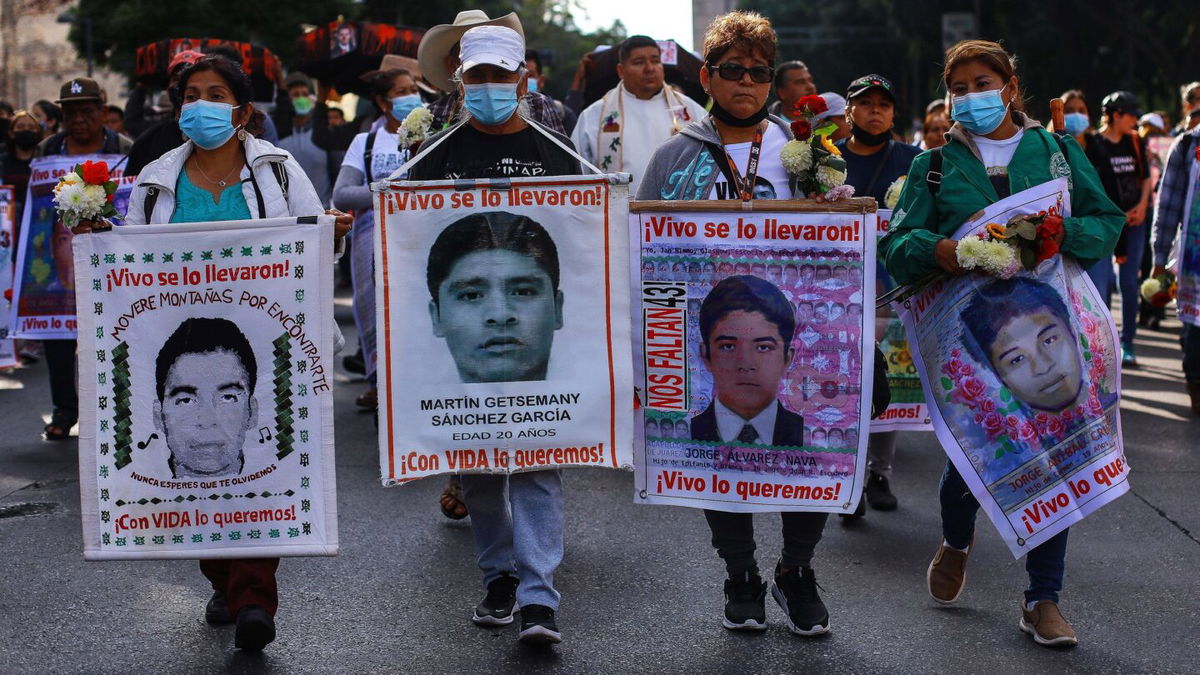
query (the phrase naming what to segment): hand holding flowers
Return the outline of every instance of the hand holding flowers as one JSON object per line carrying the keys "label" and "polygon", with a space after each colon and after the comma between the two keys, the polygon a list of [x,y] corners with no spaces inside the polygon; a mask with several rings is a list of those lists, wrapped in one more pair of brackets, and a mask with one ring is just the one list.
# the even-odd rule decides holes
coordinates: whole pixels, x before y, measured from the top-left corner
{"label": "hand holding flowers", "polygon": [[815,95],[801,97],[794,107],[798,118],[790,124],[794,139],[786,143],[780,154],[781,162],[787,172],[796,177],[800,194],[823,201],[834,201],[853,196],[853,187],[845,185],[846,163],[840,152],[828,138],[837,128],[834,122],[826,121],[814,129],[815,116],[827,111],[827,105],[822,97]]}

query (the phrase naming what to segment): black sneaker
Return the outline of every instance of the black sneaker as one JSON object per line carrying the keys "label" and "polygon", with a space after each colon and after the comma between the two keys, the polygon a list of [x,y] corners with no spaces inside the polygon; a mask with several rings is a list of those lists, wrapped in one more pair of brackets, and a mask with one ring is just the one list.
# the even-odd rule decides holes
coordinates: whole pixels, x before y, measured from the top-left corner
{"label": "black sneaker", "polygon": [[531,604],[521,608],[522,619],[521,628],[518,638],[522,643],[542,645],[556,644],[561,642],[562,638],[555,621],[555,611],[547,606],[536,604]]}
{"label": "black sneaker", "polygon": [[214,625],[226,625],[234,622],[229,613],[225,595],[222,591],[214,591],[213,595],[207,603],[205,609],[205,619],[207,623]]}
{"label": "black sneaker", "polygon": [[732,630],[762,631],[766,629],[765,604],[766,584],[756,572],[747,572],[739,578],[729,578],[724,583],[725,609],[722,623],[725,628]]}
{"label": "black sneaker", "polygon": [[262,607],[255,605],[249,605],[240,609],[237,616],[235,635],[235,647],[248,651],[259,651],[276,638],[276,627],[272,616]]}
{"label": "black sneaker", "polygon": [[486,596],[475,608],[472,620],[475,624],[483,626],[503,626],[511,624],[514,620],[515,598],[515,592],[520,580],[511,575],[505,574],[488,584]]}
{"label": "black sneaker", "polygon": [[792,632],[804,636],[815,636],[829,633],[829,616],[827,610],[818,593],[815,575],[812,569],[807,567],[801,569],[793,568],[785,574],[780,574],[780,566],[777,565],[771,588],[772,595],[787,616],[787,625]]}
{"label": "black sneaker", "polygon": [[867,500],[864,495],[860,500],[858,505],[853,513],[843,513],[839,514],[839,517],[847,521],[856,521],[864,517],[866,512],[866,504]]}
{"label": "black sneaker", "polygon": [[869,470],[864,493],[867,501],[873,509],[883,511],[891,511],[896,509],[898,505],[898,500],[890,490],[889,479],[883,475]]}

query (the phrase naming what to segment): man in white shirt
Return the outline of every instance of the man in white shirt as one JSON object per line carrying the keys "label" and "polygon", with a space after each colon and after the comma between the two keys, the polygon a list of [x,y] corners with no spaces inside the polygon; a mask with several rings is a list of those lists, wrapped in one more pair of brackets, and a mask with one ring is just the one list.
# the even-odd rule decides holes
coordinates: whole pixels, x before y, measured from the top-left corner
{"label": "man in white shirt", "polygon": [[645,168],[657,147],[688,124],[708,115],[703,106],[665,85],[665,74],[658,43],[646,36],[632,36],[618,46],[620,83],[581,113],[572,135],[572,141],[583,156],[604,171],[631,173],[630,194],[635,194]]}

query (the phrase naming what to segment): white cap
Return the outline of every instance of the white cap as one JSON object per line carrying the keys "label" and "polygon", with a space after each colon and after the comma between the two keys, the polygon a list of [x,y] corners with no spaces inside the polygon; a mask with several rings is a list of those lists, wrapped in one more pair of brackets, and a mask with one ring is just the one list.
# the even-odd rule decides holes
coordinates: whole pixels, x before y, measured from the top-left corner
{"label": "white cap", "polygon": [[1149,124],[1161,131],[1166,131],[1166,124],[1162,117],[1157,113],[1146,113],[1139,120],[1139,125]]}
{"label": "white cap", "polygon": [[463,33],[460,43],[460,59],[462,71],[466,71],[483,64],[491,64],[509,71],[516,71],[525,64],[525,46],[523,37],[513,29],[502,26],[488,25],[473,28]]}
{"label": "white cap", "polygon": [[832,117],[840,117],[845,115],[846,109],[846,99],[842,96],[833,92],[826,92],[819,95],[824,99],[828,110],[815,116],[815,120],[823,120]]}

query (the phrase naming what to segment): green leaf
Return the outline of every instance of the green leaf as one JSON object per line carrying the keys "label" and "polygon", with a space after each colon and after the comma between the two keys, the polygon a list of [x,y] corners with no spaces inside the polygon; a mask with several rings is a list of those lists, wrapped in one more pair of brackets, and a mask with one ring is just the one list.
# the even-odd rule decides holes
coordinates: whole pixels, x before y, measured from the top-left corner
{"label": "green leaf", "polygon": [[79,178],[83,179],[84,177],[83,171],[82,164],[80,164],[75,166],[74,171],[79,177]]}
{"label": "green leaf", "polygon": [[1021,264],[1024,269],[1031,270],[1035,268],[1036,264],[1036,256],[1033,251],[1024,247],[1019,247]]}
{"label": "green leaf", "polygon": [[1010,405],[1003,412],[1009,413],[1013,413],[1018,411],[1020,407],[1020,403],[1016,401],[1012,401]]}
{"label": "green leaf", "polygon": [[1086,335],[1080,333],[1080,343],[1083,349],[1089,349],[1090,345]]}
{"label": "green leaf", "polygon": [[845,172],[847,166],[846,162],[843,158],[831,155],[821,163],[835,170]]}
{"label": "green leaf", "polygon": [[1002,401],[1006,403],[1012,401],[1012,395],[1010,390],[1006,386],[1000,388],[1000,397]]}
{"label": "green leaf", "polygon": [[1005,450],[1003,446],[1002,446],[997,449],[994,459],[1001,459],[1005,453]]}
{"label": "green leaf", "polygon": [[114,194],[117,189],[117,183],[114,181],[108,181],[103,184],[103,186],[106,194]]}
{"label": "green leaf", "polygon": [[828,136],[837,130],[837,125],[830,121],[828,121],[821,126],[816,128],[813,132],[815,135],[824,136]]}
{"label": "green leaf", "polygon": [[940,381],[944,389],[949,390],[953,390],[953,384],[951,380],[947,377],[943,376]]}

